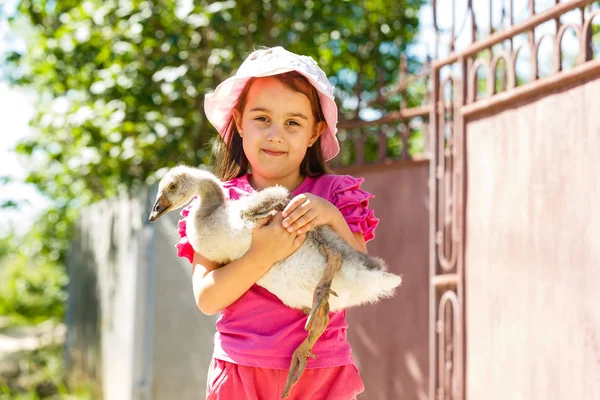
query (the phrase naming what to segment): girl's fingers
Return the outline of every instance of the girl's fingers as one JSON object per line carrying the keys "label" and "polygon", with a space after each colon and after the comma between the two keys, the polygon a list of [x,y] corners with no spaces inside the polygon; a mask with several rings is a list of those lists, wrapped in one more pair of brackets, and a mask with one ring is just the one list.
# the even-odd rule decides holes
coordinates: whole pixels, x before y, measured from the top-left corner
{"label": "girl's fingers", "polygon": [[283,220],[283,227],[288,228],[302,217],[312,209],[312,205],[309,200],[300,205]]}
{"label": "girl's fingers", "polygon": [[276,226],[276,224],[280,224],[283,218],[281,213],[276,213],[273,217],[269,222],[273,222]]}
{"label": "girl's fingers", "polygon": [[272,235],[279,231],[286,231],[281,228],[282,220],[281,213],[277,213],[276,215],[270,218],[265,218],[258,221],[254,229],[255,231],[261,229],[266,229]]}
{"label": "girl's fingers", "polygon": [[294,197],[288,204],[284,209],[282,212],[282,216],[285,218],[289,216],[296,208],[300,206],[308,200],[307,196],[305,194],[301,194],[299,195]]}
{"label": "girl's fingers", "polygon": [[271,222],[273,218],[271,217],[265,217],[267,218],[262,218],[256,221],[255,229],[259,229],[263,227]]}
{"label": "girl's fingers", "polygon": [[306,233],[305,233],[295,236],[294,241],[294,247],[296,247],[296,249],[301,246],[305,239],[306,235]]}
{"label": "girl's fingers", "polygon": [[311,222],[317,217],[317,213],[313,210],[310,210],[298,219],[291,225],[287,228],[289,232],[297,231],[297,233],[303,233],[298,230],[307,231]]}

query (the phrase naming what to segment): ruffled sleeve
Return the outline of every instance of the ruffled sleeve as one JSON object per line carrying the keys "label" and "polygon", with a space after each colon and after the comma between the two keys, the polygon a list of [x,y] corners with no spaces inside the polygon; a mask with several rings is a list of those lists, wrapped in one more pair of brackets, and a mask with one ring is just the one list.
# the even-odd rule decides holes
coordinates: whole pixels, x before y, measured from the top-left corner
{"label": "ruffled sleeve", "polygon": [[361,189],[360,185],[364,182],[364,178],[355,178],[348,175],[343,176],[338,185],[333,191],[332,202],[341,212],[352,231],[362,233],[366,242],[375,238],[375,230],[379,223],[379,219],[375,217],[374,210],[369,208],[369,200],[375,197],[374,195]]}
{"label": "ruffled sleeve", "polygon": [[194,254],[194,250],[189,241],[186,234],[186,228],[187,218],[189,214],[190,209],[197,198],[195,198],[189,205],[182,209],[180,214],[182,217],[178,223],[178,233],[181,239],[176,245],[177,253],[179,257],[184,257],[188,259],[190,263],[193,263]]}

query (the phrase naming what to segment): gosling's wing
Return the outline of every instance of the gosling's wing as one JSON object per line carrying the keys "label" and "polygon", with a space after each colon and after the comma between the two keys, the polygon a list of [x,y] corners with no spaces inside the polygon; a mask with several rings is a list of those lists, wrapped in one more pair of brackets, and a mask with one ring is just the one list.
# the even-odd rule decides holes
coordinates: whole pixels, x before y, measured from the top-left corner
{"label": "gosling's wing", "polygon": [[243,218],[252,219],[254,220],[275,215],[278,212],[282,211],[289,202],[289,192],[285,188],[278,186],[275,187],[267,188],[258,192],[253,193],[238,200],[242,202],[241,207],[241,213]]}

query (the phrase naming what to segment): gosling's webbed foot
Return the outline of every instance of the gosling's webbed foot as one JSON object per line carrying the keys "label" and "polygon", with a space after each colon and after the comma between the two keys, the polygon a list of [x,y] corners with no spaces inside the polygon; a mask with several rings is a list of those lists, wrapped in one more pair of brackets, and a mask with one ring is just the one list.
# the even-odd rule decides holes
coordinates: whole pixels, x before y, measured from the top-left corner
{"label": "gosling's webbed foot", "polygon": [[285,386],[282,392],[282,398],[286,398],[290,395],[291,389],[299,380],[306,367],[308,357],[316,359],[316,356],[310,351],[315,343],[310,343],[308,337],[296,350],[292,356],[290,367],[287,377]]}

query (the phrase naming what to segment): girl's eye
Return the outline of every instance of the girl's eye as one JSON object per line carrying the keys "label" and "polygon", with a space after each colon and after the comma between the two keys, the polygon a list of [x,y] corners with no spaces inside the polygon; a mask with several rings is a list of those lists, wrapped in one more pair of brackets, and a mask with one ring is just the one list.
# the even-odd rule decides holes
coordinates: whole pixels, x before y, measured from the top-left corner
{"label": "girl's eye", "polygon": [[292,120],[288,122],[291,125],[296,126],[300,126],[300,124],[296,121]]}
{"label": "girl's eye", "polygon": [[266,122],[268,121],[267,117],[261,116],[260,117],[256,117],[255,120],[258,121],[262,122]]}

